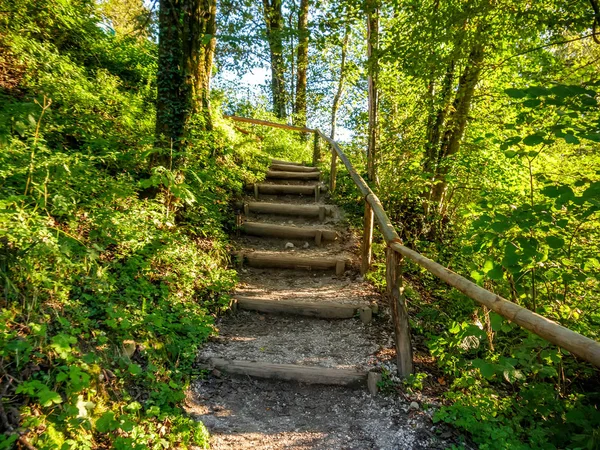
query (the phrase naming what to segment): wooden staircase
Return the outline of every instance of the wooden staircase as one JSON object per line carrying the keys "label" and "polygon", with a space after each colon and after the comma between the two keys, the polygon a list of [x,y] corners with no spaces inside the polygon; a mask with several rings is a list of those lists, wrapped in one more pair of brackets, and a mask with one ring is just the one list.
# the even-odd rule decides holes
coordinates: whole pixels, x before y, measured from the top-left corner
{"label": "wooden staircase", "polygon": [[[343,213],[336,206],[325,203],[327,189],[321,182],[321,173],[317,168],[274,159],[264,181],[253,186],[254,199],[237,206],[241,212],[237,250],[234,257],[241,281],[240,287],[233,297],[234,318],[224,320],[220,325],[221,337],[205,346],[201,356],[207,366],[225,373],[308,383],[366,387],[369,373],[369,358],[377,347],[366,331],[378,307],[372,289],[361,280],[355,281],[356,273],[353,269],[354,249],[349,249],[348,231],[341,226]],[[276,327],[279,315],[296,317],[317,334],[323,334],[323,342],[300,354],[295,354],[295,344],[283,345],[289,337],[287,328]],[[361,343],[345,350],[352,358],[347,357],[341,346],[350,333]],[[272,330],[265,329],[263,314],[275,315]],[[252,341],[262,342],[262,347],[256,348]],[[315,336],[310,334],[305,340],[313,340]],[[329,348],[334,355],[325,355]],[[240,323],[240,314],[246,314]],[[340,321],[349,321],[345,326]]]}

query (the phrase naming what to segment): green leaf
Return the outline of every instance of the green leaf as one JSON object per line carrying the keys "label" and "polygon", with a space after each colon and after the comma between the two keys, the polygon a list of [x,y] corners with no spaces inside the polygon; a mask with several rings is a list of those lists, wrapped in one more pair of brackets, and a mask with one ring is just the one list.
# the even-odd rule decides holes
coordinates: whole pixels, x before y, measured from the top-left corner
{"label": "green leaf", "polygon": [[537,134],[533,134],[528,136],[523,139],[523,144],[524,144],[528,146],[533,146],[538,145],[542,143],[544,139],[543,137]]}
{"label": "green leaf", "polygon": [[495,366],[481,359],[476,359],[472,361],[472,366],[480,370],[481,375],[487,379],[489,379],[493,377],[495,373]]}
{"label": "green leaf", "polygon": [[483,274],[475,270],[473,270],[470,275],[476,281],[474,282],[478,282],[482,280],[483,278]]}
{"label": "green leaf", "polygon": [[493,261],[491,260],[486,260],[483,267],[483,271],[486,273],[493,269],[494,265]]}
{"label": "green leaf", "polygon": [[542,103],[541,100],[537,99],[530,99],[523,102],[523,106],[530,108],[534,108],[538,106]]}
{"label": "green leaf", "polygon": [[513,88],[509,88],[504,90],[504,91],[509,97],[518,99],[523,98],[527,95],[526,94],[523,90]]}
{"label": "green leaf", "polygon": [[563,239],[559,237],[555,236],[547,236],[546,239],[547,244],[553,249],[559,249],[563,247],[565,243]]}
{"label": "green leaf", "polygon": [[490,312],[490,322],[492,330],[496,332],[502,329],[502,326],[504,322],[504,318],[498,314],[494,312]]}
{"label": "green leaf", "polygon": [[578,138],[573,135],[569,134],[567,134],[563,136],[563,137],[566,143],[573,144],[579,144],[580,142]]}
{"label": "green leaf", "polygon": [[600,142],[600,133],[585,133],[587,134],[580,135],[580,137],[596,142]]}
{"label": "green leaf", "polygon": [[495,265],[495,267],[487,273],[487,276],[491,279],[495,281],[498,281],[503,279],[504,272],[502,266],[500,265]]}
{"label": "green leaf", "polygon": [[56,392],[48,389],[46,390],[42,390],[38,395],[39,401],[42,406],[47,407],[53,404],[58,404],[62,403],[62,397]]}
{"label": "green leaf", "polygon": [[116,430],[118,428],[119,422],[115,418],[115,412],[109,411],[103,414],[96,422],[96,428],[100,433],[104,433]]}
{"label": "green leaf", "polygon": [[128,368],[128,372],[132,375],[136,376],[141,374],[143,371],[143,370],[140,365],[131,363],[133,364],[129,364]]}

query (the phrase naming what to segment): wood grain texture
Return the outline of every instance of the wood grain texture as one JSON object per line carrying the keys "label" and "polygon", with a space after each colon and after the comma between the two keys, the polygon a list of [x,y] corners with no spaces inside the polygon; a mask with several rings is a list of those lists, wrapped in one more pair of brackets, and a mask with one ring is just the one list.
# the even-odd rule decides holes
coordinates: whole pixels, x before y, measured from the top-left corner
{"label": "wood grain texture", "polygon": [[209,366],[230,374],[251,376],[261,378],[273,379],[298,382],[310,384],[318,384],[348,386],[353,387],[365,387],[368,374],[366,371],[361,371],[353,369],[339,368],[329,368],[314,366],[307,366],[292,364],[277,364],[254,361],[235,360],[213,357],[208,360]]}
{"label": "wood grain texture", "polygon": [[319,172],[318,168],[310,166],[302,166],[291,164],[271,163],[270,169],[274,171],[293,172],[311,173],[315,172]]}
{"label": "wood grain texture", "polygon": [[269,170],[265,176],[269,179],[274,179],[297,180],[319,180],[320,176],[320,173],[315,171],[307,172],[285,171],[273,170]]}
{"label": "wood grain texture", "polygon": [[315,239],[319,237],[324,240],[332,241],[336,240],[338,236],[336,232],[332,230],[326,230],[307,227],[300,227],[253,222],[246,222],[241,225],[241,230],[246,234],[256,236],[272,237],[290,239]]}
{"label": "wood grain texture", "polygon": [[316,317],[330,319],[346,319],[353,318],[360,309],[365,308],[371,309],[363,304],[351,304],[328,302],[322,303],[288,300],[277,300],[235,295],[240,309],[250,310],[268,313],[292,314],[312,317]]}

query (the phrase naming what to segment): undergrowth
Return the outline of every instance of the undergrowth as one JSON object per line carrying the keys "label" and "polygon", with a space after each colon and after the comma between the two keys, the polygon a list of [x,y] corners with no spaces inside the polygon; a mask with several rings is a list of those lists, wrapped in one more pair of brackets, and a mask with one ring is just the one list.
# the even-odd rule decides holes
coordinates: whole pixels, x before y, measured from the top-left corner
{"label": "undergrowth", "polygon": [[0,273],[2,285],[0,339],[0,449],[30,445],[43,449],[207,447],[207,433],[203,425],[186,416],[181,408],[191,377],[199,373],[194,365],[197,349],[214,331],[213,318],[227,309],[236,279],[234,271],[228,269],[227,234],[234,225],[230,204],[269,162],[264,152],[276,139],[266,137],[261,145],[219,120],[214,131],[189,135],[186,152],[177,170],[147,164],[153,149],[156,48],[151,42],[113,36],[98,26],[93,0],[43,1],[17,0],[0,15],[3,73],[0,95]]}
{"label": "undergrowth", "polygon": [[[407,299],[413,335],[423,335],[427,348],[418,349],[431,354],[444,375],[444,387],[437,386],[436,391],[443,390],[442,405],[433,416],[434,422],[446,422],[463,431],[482,449],[600,449],[600,399],[597,369],[577,360],[567,352],[524,330],[495,313],[486,310],[412,263],[406,262],[404,266]],[[424,254],[445,264],[450,257],[453,269],[459,271],[471,267],[473,255],[460,249],[464,242],[457,238],[443,243],[431,241],[408,244],[426,248]],[[363,201],[345,169],[340,168],[335,199],[351,215],[350,220],[358,229],[362,228]],[[373,245],[373,266],[365,278],[385,293],[385,243],[376,230]],[[584,320],[570,326],[594,336],[596,332],[594,310]],[[422,381],[417,373],[405,383],[404,389],[422,390]],[[382,388],[394,391],[395,387],[389,382],[389,374],[384,374]],[[361,157],[349,150],[350,159],[361,169]],[[572,314],[568,316],[551,315],[555,320],[573,320]],[[552,309],[548,308],[545,314],[552,314]]]}

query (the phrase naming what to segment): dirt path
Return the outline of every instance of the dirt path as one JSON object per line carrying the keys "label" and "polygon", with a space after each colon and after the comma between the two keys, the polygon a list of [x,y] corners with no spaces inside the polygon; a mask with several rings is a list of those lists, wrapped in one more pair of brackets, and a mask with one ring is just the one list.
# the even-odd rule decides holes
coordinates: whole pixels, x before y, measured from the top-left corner
{"label": "dirt path", "polygon": [[[367,389],[367,372],[395,372],[393,343],[389,315],[383,298],[359,276],[356,254],[360,243],[347,229],[343,212],[334,206],[328,205],[334,212],[325,218],[253,214],[249,212],[245,220],[289,227],[335,230],[338,234],[337,240],[319,245],[310,240],[277,239],[268,237],[240,236],[233,245],[246,253],[258,252],[281,259],[289,255],[304,258],[343,258],[346,262],[345,272],[307,270],[304,266],[296,269],[239,267],[240,284],[236,294],[280,307],[282,314],[266,314],[255,311],[241,311],[218,322],[219,336],[203,347],[198,364],[209,369],[207,377],[195,381],[188,395],[188,412],[203,422],[211,433],[212,449],[443,449],[454,443],[454,434],[433,424],[430,419],[435,401],[424,397],[415,398],[371,394]],[[298,302],[310,305],[357,309],[356,317],[336,320],[286,314],[287,304]],[[302,375],[304,369],[317,373],[354,373],[362,380],[358,387],[306,383]],[[315,197],[292,195],[261,196],[260,201],[290,205],[315,205]],[[249,366],[263,378],[254,378],[238,368]],[[287,185],[316,183],[299,181],[282,183]],[[358,318],[360,309],[370,314]],[[277,364],[279,373],[268,369]],[[317,383],[329,382],[324,375]],[[302,314],[316,314],[311,308]],[[325,196],[316,205],[326,204]]]}

